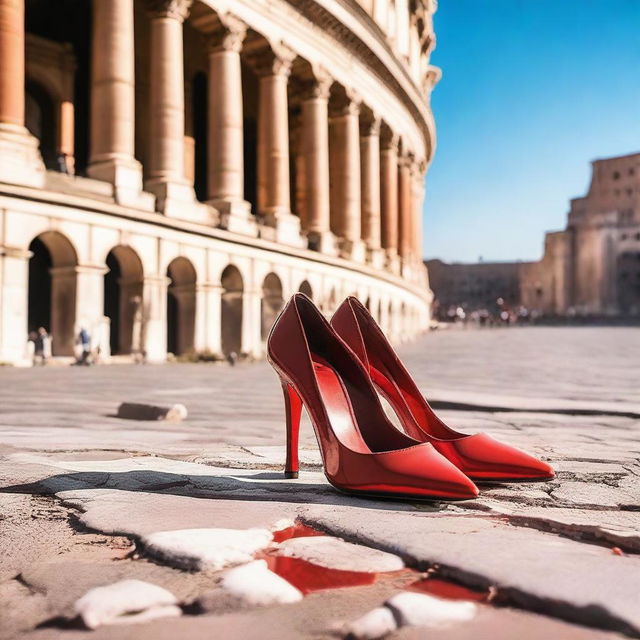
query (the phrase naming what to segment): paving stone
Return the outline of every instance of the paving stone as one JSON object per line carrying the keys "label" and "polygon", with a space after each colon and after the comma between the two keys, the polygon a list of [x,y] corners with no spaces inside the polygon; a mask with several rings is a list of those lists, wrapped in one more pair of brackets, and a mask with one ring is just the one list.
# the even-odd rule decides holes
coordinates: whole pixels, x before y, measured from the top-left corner
{"label": "paving stone", "polygon": [[280,543],[275,551],[276,555],[303,559],[316,565],[338,570],[366,572],[379,572],[396,571],[405,567],[402,559],[395,555],[359,545],[355,545],[330,536],[313,536],[309,537],[294,538]]}
{"label": "paving stone", "polygon": [[603,510],[589,510],[553,507],[534,507],[500,501],[484,501],[484,505],[490,508],[493,513],[509,515],[509,522],[517,526],[527,526],[541,530],[557,532],[577,540],[596,541],[637,553],[640,552],[640,513]]}
{"label": "paving stone", "polygon": [[247,529],[201,528],[153,532],[142,537],[140,541],[145,554],[157,560],[179,568],[190,570],[219,570],[231,565],[250,562],[253,558],[254,554],[268,546],[274,537],[267,529]]}
{"label": "paving stone", "polygon": [[635,501],[634,497],[619,488],[600,483],[596,483],[574,482],[568,481],[562,483],[551,492],[552,497],[559,501],[573,504],[579,506],[591,506],[597,508],[614,508],[623,505],[632,505]]}

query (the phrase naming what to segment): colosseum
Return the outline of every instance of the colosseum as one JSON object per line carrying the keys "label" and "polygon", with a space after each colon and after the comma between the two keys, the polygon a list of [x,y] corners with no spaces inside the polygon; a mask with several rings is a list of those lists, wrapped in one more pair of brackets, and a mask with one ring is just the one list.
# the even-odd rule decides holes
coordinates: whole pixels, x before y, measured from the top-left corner
{"label": "colosseum", "polygon": [[0,0],[0,363],[27,364],[27,334],[41,326],[51,332],[54,357],[73,357],[77,332],[86,328],[103,359],[126,359],[143,352],[149,361],[164,361],[168,354],[261,357],[268,329],[286,298],[296,291],[306,292],[328,315],[346,294],[358,295],[396,342],[408,339],[429,326],[431,295],[422,258],[421,223],[425,173],[435,150],[435,133],[429,98],[440,73],[428,61],[435,41],[431,22],[436,0],[60,0]]}

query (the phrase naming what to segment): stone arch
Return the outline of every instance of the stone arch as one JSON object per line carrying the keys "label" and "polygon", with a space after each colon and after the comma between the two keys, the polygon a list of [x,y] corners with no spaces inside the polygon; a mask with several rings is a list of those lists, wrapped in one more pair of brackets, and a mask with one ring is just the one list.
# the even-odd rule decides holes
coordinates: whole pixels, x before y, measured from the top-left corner
{"label": "stone arch", "polygon": [[231,353],[240,354],[242,347],[243,300],[244,284],[241,272],[235,265],[230,264],[222,271],[221,278],[222,293],[221,298],[221,335],[222,351],[226,357]]}
{"label": "stone arch", "polygon": [[106,263],[108,270],[104,277],[104,315],[110,319],[110,344],[111,354],[125,354],[138,353],[142,351],[143,267],[142,261],[134,249],[126,245],[119,245],[111,249],[106,258]]}
{"label": "stone arch", "polygon": [[167,269],[167,275],[170,280],[167,292],[167,352],[176,355],[183,355],[194,350],[196,306],[196,287],[197,275],[194,267],[190,260],[184,257],[177,257],[171,261]]}
{"label": "stone arch", "polygon": [[74,356],[76,308],[77,271],[78,260],[76,251],[70,240],[58,231],[46,231],[35,237],[28,247],[32,254],[29,263],[28,288],[28,331],[37,331],[41,326],[51,334],[52,354],[56,356]]}
{"label": "stone arch", "polygon": [[298,289],[299,292],[304,294],[308,296],[312,301],[313,299],[313,290],[311,285],[308,280],[304,279],[301,283]]}
{"label": "stone arch", "polygon": [[273,324],[284,304],[282,282],[279,276],[270,271],[265,277],[262,284],[261,319],[261,339],[265,341]]}

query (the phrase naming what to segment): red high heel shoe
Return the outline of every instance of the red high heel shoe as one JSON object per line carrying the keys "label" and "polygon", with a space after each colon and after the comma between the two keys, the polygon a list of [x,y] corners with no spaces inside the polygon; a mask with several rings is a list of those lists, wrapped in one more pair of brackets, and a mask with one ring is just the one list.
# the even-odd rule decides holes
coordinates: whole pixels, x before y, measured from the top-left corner
{"label": "red high heel shoe", "polygon": [[332,485],[343,491],[385,497],[401,497],[419,499],[468,499],[478,496],[478,489],[462,472],[437,452],[431,444],[418,442],[395,428],[386,416],[366,371],[358,359],[334,332],[327,320],[304,294],[297,293],[289,301],[272,327],[267,344],[268,359],[281,379],[285,400],[287,432],[287,454],[285,477],[294,478],[298,476],[298,435],[302,405],[306,408],[314,428],[322,456],[325,474]]}
{"label": "red high heel shoe", "polygon": [[337,334],[348,344],[368,370],[374,384],[395,410],[407,434],[419,441],[431,443],[435,448],[469,477],[475,480],[545,480],[553,478],[555,474],[551,466],[516,448],[499,442],[486,434],[465,435],[450,428],[435,414],[375,321],[366,308],[354,297],[348,297],[334,314],[331,323]]}

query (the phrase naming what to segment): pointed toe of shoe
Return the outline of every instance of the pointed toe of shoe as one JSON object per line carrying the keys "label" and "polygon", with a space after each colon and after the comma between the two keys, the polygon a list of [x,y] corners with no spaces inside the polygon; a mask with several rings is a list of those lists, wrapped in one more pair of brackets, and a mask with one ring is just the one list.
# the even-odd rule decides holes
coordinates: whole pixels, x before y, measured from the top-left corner
{"label": "pointed toe of shoe", "polygon": [[375,461],[375,466],[362,475],[360,481],[353,483],[353,476],[349,486],[344,489],[380,495],[429,500],[463,500],[476,498],[479,492],[473,481],[443,456],[437,452],[431,444],[425,443],[408,448],[381,453],[367,458]]}
{"label": "pointed toe of shoe", "polygon": [[474,480],[485,480],[540,481],[552,479],[555,475],[553,468],[547,463],[523,451],[495,440],[487,434],[477,434],[450,441],[434,443],[434,447],[454,464],[470,478]]}

